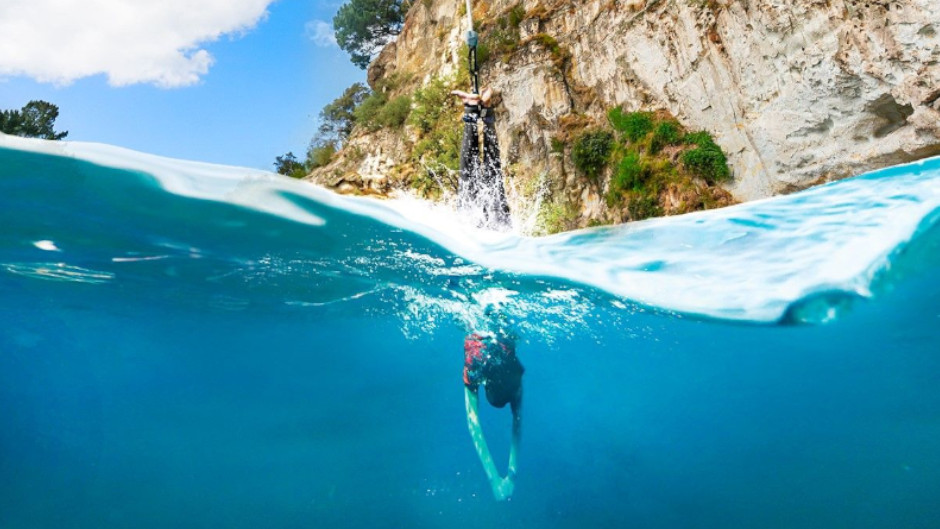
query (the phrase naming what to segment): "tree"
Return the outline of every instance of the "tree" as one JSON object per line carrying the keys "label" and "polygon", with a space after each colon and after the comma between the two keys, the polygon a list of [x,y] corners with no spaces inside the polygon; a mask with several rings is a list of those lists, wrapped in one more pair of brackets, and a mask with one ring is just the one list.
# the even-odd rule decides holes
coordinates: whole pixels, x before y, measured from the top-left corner
{"label": "tree", "polygon": [[51,103],[40,100],[32,100],[19,110],[8,110],[0,111],[0,131],[9,134],[27,137],[40,138],[50,140],[60,140],[67,136],[68,132],[55,132],[54,123],[59,113],[58,107]]}
{"label": "tree", "polygon": [[365,85],[357,82],[346,89],[340,97],[325,106],[319,114],[320,124],[316,133],[310,142],[306,155],[305,168],[309,171],[329,164],[337,150],[343,145],[351,133],[357,121],[355,111],[372,92]]}
{"label": "tree", "polygon": [[340,48],[350,53],[353,64],[365,69],[378,51],[400,33],[406,12],[410,5],[410,1],[396,0],[351,0],[340,8],[333,20],[337,42]]}
{"label": "tree", "polygon": [[318,129],[308,145],[305,162],[301,163],[292,152],[276,157],[275,166],[278,173],[301,179],[309,171],[329,164],[333,156],[341,147],[351,133],[356,123],[356,116],[355,111],[372,92],[362,83],[356,83],[346,89],[341,96],[324,107],[319,114],[320,122]]}
{"label": "tree", "polygon": [[315,137],[310,143],[307,152],[306,169],[311,170],[328,165],[336,151],[336,144],[332,141],[320,139]]}
{"label": "tree", "polygon": [[306,170],[303,164],[300,163],[292,152],[288,152],[285,156],[277,156],[274,164],[276,169],[277,173],[295,178],[303,178],[306,174]]}
{"label": "tree", "polygon": [[370,93],[369,89],[361,83],[357,82],[346,89],[341,96],[324,107],[319,114],[320,120],[318,131],[318,140],[325,142],[331,142],[335,144],[343,144],[351,132],[356,121],[354,111]]}

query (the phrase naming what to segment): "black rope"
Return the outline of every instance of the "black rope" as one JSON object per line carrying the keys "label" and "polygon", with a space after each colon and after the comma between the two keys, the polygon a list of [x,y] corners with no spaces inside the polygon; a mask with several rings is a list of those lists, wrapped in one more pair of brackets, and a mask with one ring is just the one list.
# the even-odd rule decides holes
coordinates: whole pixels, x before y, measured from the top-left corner
{"label": "black rope", "polygon": [[479,77],[477,61],[477,49],[475,46],[469,48],[469,62],[473,93],[478,94],[480,93],[479,84]]}
{"label": "black rope", "polygon": [[476,94],[480,94],[479,85],[479,79],[477,57],[478,34],[471,28],[467,33],[468,54],[469,68],[471,77],[473,93]]}

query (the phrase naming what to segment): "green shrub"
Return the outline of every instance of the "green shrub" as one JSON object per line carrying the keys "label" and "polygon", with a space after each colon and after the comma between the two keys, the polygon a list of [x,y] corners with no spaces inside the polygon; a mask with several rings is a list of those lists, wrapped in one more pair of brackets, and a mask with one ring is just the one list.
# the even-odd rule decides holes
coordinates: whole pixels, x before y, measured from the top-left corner
{"label": "green shrub", "polygon": [[336,151],[336,146],[335,142],[330,141],[321,143],[313,143],[308,147],[306,165],[308,170],[310,170],[328,165]]}
{"label": "green shrub", "polygon": [[453,127],[437,127],[416,144],[411,156],[415,162],[423,162],[436,170],[445,169],[455,171],[459,169],[460,150],[462,135],[462,128],[455,124]]}
{"label": "green shrub", "polygon": [[[486,50],[485,57],[478,55],[478,60],[482,65],[494,52],[504,56],[512,53],[518,48],[520,39],[518,29],[507,27],[506,22],[499,24],[489,34],[486,43],[490,48]],[[506,19],[500,19],[502,22]]]}
{"label": "green shrub", "polygon": [[425,168],[425,170],[419,170],[411,179],[410,185],[420,196],[434,199],[438,199],[442,194],[442,188],[440,180],[439,172],[430,168]]}
{"label": "green shrub", "polygon": [[411,110],[411,98],[406,95],[401,95],[389,101],[385,93],[379,90],[375,90],[366,97],[359,106],[354,109],[353,114],[357,123],[372,131],[382,128],[397,128],[402,126],[407,119]]}
{"label": "green shrub", "polygon": [[572,149],[572,160],[576,168],[592,180],[596,181],[609,160],[614,145],[612,133],[601,130],[585,132],[576,139]]}
{"label": "green shrub", "polygon": [[[483,65],[488,61],[493,54],[492,48],[490,46],[487,42],[480,42],[477,47],[477,65]],[[465,57],[461,60],[461,64],[466,64],[467,60],[465,59],[468,55],[469,51],[465,43],[463,46],[463,52],[461,53],[461,57]],[[496,51],[499,52],[498,48]]]}
{"label": "green shrub", "polygon": [[636,142],[647,135],[653,128],[653,121],[652,114],[645,112],[633,112],[625,114],[619,107],[615,107],[608,112],[608,118],[614,129],[622,133],[632,142]]}
{"label": "green shrub", "polygon": [[414,106],[409,117],[409,123],[417,128],[421,134],[429,133],[441,119],[442,114],[454,112],[451,94],[453,79],[434,78],[426,85],[416,91],[413,98]]}
{"label": "green shrub", "polygon": [[699,131],[697,132],[689,133],[684,136],[683,142],[687,144],[692,144],[700,146],[710,145],[714,144],[711,134],[706,131]]}
{"label": "green shrub", "polygon": [[685,167],[696,176],[704,178],[708,183],[713,184],[717,182],[728,180],[730,177],[730,171],[727,165],[726,157],[719,147],[700,147],[684,152],[680,158]]}
{"label": "green shrub", "polygon": [[532,37],[533,39],[547,49],[553,55],[557,55],[561,53],[561,49],[559,44],[555,38],[549,35],[544,33],[540,33]]}
{"label": "green shrub", "polygon": [[376,120],[381,127],[392,128],[399,128],[404,124],[408,117],[411,110],[411,98],[406,95],[401,95],[386,103],[379,111]]}
{"label": "green shrub", "polygon": [[387,102],[387,97],[382,91],[373,91],[354,109],[353,113],[356,123],[360,124],[370,130],[375,130],[381,127],[378,121],[378,117],[379,113]]}
{"label": "green shrub", "polygon": [[674,145],[679,143],[681,139],[681,132],[678,126],[672,122],[661,122],[655,127],[650,144],[650,152],[655,154],[667,145]]}
{"label": "green shrub", "polygon": [[641,193],[631,193],[629,202],[627,208],[632,220],[640,220],[663,215],[663,211],[659,203],[657,196],[653,194]]}
{"label": "green shrub", "polygon": [[519,27],[526,14],[524,6],[520,3],[514,6],[509,10],[504,12],[494,20],[481,28],[480,41],[477,48],[477,57],[478,63],[483,64],[494,54],[505,56],[515,51],[520,46],[520,36]]}
{"label": "green shrub", "polygon": [[614,129],[619,132],[624,132],[626,127],[625,122],[625,115],[620,107],[614,107],[609,110],[607,116],[608,116],[608,120]]}
{"label": "green shrub", "polygon": [[571,59],[571,55],[570,51],[562,47],[555,38],[550,35],[543,33],[532,36],[531,40],[537,42],[551,53],[555,67],[560,69],[564,69]]}
{"label": "green shrub", "polygon": [[452,123],[441,119],[441,123],[424,136],[415,146],[412,152],[412,161],[420,168],[410,184],[424,196],[439,197],[445,188],[452,193],[457,193],[457,179],[456,175],[459,168],[460,151],[462,135],[462,127],[454,119]]}
{"label": "green shrub", "polygon": [[561,154],[563,154],[566,146],[566,143],[562,140],[554,136],[551,140],[551,152]]}
{"label": "green shrub", "polygon": [[687,170],[695,176],[701,177],[710,184],[728,180],[730,176],[730,170],[727,164],[727,159],[721,148],[714,142],[710,134],[704,131],[686,135],[685,142],[696,145],[696,147],[682,153],[680,160]]}
{"label": "green shrub", "polygon": [[[444,78],[435,78],[414,93],[414,106],[408,119],[409,123],[417,129],[419,138],[411,154],[412,163],[424,168],[412,179],[412,186],[426,196],[441,195],[442,186],[456,193],[456,180],[454,176],[459,167],[462,128],[456,99],[450,96],[450,91],[456,87],[457,76],[452,75]],[[466,72],[460,78],[466,78]]]}
{"label": "green shrub", "polygon": [[523,20],[525,19],[526,11],[524,6],[520,3],[514,6],[508,13],[508,19],[510,27],[518,28]]}
{"label": "green shrub", "polygon": [[543,230],[548,234],[556,233],[574,228],[579,214],[577,208],[573,205],[566,201],[561,201],[555,200],[548,203],[543,203],[538,214],[538,219]]}
{"label": "green shrub", "polygon": [[648,166],[644,163],[636,152],[632,151],[628,151],[618,165],[610,186],[610,192],[617,195],[621,195],[627,191],[642,188],[644,181],[649,175],[649,171]]}

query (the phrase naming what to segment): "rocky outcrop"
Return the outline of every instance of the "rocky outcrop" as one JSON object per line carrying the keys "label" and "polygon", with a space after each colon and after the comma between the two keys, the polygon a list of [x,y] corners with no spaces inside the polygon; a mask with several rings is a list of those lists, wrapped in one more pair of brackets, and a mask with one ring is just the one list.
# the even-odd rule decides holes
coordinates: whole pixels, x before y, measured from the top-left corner
{"label": "rocky outcrop", "polygon": [[[601,215],[603,189],[587,186],[556,147],[581,126],[606,123],[606,111],[618,105],[627,110],[665,111],[690,130],[709,130],[728,156],[734,179],[726,187],[739,201],[760,198],[931,155],[940,154],[940,3],[935,0],[568,0],[476,1],[474,14],[491,53],[482,70],[482,78],[502,93],[498,130],[506,164],[524,176],[549,175],[552,190],[579,205],[583,219]],[[463,0],[424,0],[413,5],[399,39],[385,48],[369,69],[370,85],[396,74],[408,79],[395,90],[412,91],[436,76],[454,74],[465,59],[460,53],[464,29],[458,21]],[[362,157],[353,164],[347,153],[312,177],[326,184],[338,178],[351,187],[379,188],[401,186],[415,169],[408,160],[416,135],[407,127],[397,132],[357,133],[346,145]],[[518,24],[509,27],[504,19],[515,12]]]}

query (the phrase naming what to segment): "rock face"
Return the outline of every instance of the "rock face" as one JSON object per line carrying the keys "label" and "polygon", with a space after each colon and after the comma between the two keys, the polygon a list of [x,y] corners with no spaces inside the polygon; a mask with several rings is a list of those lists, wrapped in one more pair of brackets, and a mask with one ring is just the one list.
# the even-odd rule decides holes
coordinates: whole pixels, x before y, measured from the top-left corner
{"label": "rock face", "polygon": [[[502,93],[497,129],[506,164],[525,174],[551,174],[552,189],[580,205],[584,219],[592,215],[589,208],[602,208],[602,190],[591,189],[578,179],[567,158],[552,146],[578,123],[605,124],[607,109],[666,111],[690,130],[708,130],[727,154],[734,178],[726,187],[739,201],[761,198],[862,172],[940,153],[940,3],[936,0],[544,0],[475,0],[474,14],[484,45],[499,41],[482,67],[481,79]],[[454,74],[465,59],[460,53],[465,25],[460,0],[421,0],[410,9],[402,34],[369,67],[371,86],[397,73],[408,78],[398,91],[413,90],[434,77]],[[339,179],[350,185],[375,189],[404,185],[412,169],[405,169],[415,133],[406,127],[396,132],[355,133],[345,148],[359,153],[355,164],[345,152],[332,164],[311,177],[326,184]],[[500,22],[515,13],[515,25]]]}

